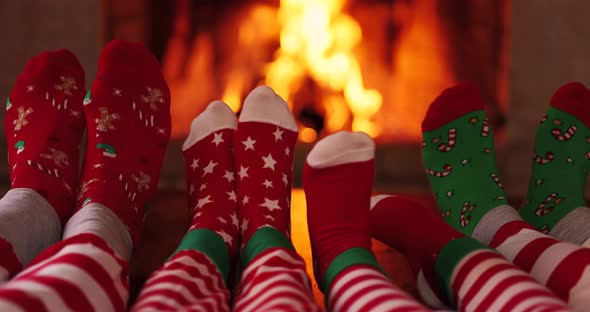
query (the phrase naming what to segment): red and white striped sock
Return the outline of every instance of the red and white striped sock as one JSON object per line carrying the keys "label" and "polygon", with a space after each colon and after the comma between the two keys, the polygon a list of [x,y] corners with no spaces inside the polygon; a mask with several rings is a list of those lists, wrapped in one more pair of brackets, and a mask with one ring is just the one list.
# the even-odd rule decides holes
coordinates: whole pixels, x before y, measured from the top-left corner
{"label": "red and white striped sock", "polygon": [[154,272],[146,282],[134,306],[131,311],[161,311],[182,309],[192,311],[229,311],[229,300],[230,294],[224,282],[220,271],[207,255],[196,250],[183,250],[173,255],[161,268]]}
{"label": "red and white striped sock", "polygon": [[238,287],[233,311],[247,312],[252,311],[321,311],[314,299],[309,279],[306,273],[304,260],[293,250],[279,247],[268,249],[257,255],[244,270]]}
{"label": "red and white striped sock", "polygon": [[33,260],[29,266],[10,281],[0,286],[0,310],[5,311],[125,311],[129,294],[128,285],[127,263],[116,256],[114,252],[103,239],[93,234],[81,234],[58,243],[50,247]]}
{"label": "red and white striped sock", "polygon": [[550,311],[561,311],[569,309],[565,303],[526,273],[486,246],[450,227],[432,210],[407,197],[382,195],[373,197],[370,219],[372,235],[393,247],[399,249],[409,256],[410,262],[420,264],[426,271],[435,275],[431,280],[439,281],[441,293],[445,295],[445,301],[453,303],[461,311],[527,311],[533,307]]}
{"label": "red and white striped sock", "polygon": [[190,228],[172,257],[157,271],[152,274],[142,290],[134,310],[156,310],[204,307],[208,311],[229,311],[229,293],[226,284],[232,261],[237,249],[237,238],[239,233],[232,150],[233,137],[237,122],[235,115],[227,105],[220,101],[214,101],[192,123],[190,133],[183,147],[188,193],[192,219]]}
{"label": "red and white striped sock", "polygon": [[498,229],[489,242],[489,246],[497,250],[508,259],[527,272],[538,281],[546,286],[576,309],[585,310],[590,304],[590,250],[570,243],[560,241],[538,231],[524,221],[518,220],[496,220],[496,225]]}
{"label": "red and white striped sock", "polygon": [[385,276],[370,249],[371,245],[369,234],[369,214],[374,168],[374,142],[364,133],[338,132],[319,141],[308,155],[304,171],[303,180],[307,203],[307,216],[315,268],[316,279],[327,298],[328,308],[333,311],[429,311],[413,298],[392,284]]}

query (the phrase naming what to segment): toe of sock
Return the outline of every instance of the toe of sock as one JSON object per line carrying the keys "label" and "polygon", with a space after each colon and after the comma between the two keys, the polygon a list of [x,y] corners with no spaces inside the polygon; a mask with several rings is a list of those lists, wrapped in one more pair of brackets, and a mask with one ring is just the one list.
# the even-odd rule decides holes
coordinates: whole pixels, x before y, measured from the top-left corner
{"label": "toe of sock", "polygon": [[367,134],[360,132],[352,132],[342,131],[331,135],[323,139],[317,143],[307,157],[307,163],[314,168],[325,168],[350,163],[367,161],[374,158],[375,148],[375,143]]}
{"label": "toe of sock", "polygon": [[250,94],[246,97],[239,119],[240,122],[260,122],[273,124],[292,131],[297,132],[298,128],[293,116],[286,102],[269,87],[267,86],[260,86],[251,91]]}
{"label": "toe of sock", "polygon": [[212,133],[221,129],[236,129],[237,119],[230,107],[222,101],[217,100],[210,103],[204,111],[192,121],[189,135],[183,145],[183,150],[186,150],[198,142]]}
{"label": "toe of sock", "polygon": [[478,88],[474,85],[470,83],[462,83],[445,90],[436,98],[430,106],[422,123],[422,131],[425,132],[434,130],[446,124],[455,119],[473,111],[484,109],[484,101]]}
{"label": "toe of sock", "polygon": [[31,85],[36,91],[49,90],[54,90],[55,85],[61,82],[67,77],[73,79],[78,88],[70,91],[78,96],[83,95],[85,84],[85,78],[84,71],[77,57],[70,51],[66,49],[53,51],[45,51],[30,59],[27,63],[24,70],[19,76],[16,84],[10,96],[12,100],[17,99],[24,89],[25,91],[25,85]]}
{"label": "toe of sock", "polygon": [[130,70],[143,73],[148,73],[155,70],[159,73],[160,71],[160,65],[157,60],[146,47],[139,43],[123,41],[124,40],[113,40],[104,47],[99,58],[99,64],[98,68],[100,72],[107,70]]}
{"label": "toe of sock", "polygon": [[590,127],[590,90],[580,82],[570,82],[560,87],[554,94],[551,100],[551,105],[560,110],[568,113],[578,118],[588,127]]}

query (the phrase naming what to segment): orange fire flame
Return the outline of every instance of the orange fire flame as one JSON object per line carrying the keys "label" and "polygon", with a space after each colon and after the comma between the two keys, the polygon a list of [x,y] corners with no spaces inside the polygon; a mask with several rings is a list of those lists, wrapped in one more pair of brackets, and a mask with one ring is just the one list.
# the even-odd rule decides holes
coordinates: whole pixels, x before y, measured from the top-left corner
{"label": "orange fire flame", "polygon": [[[437,20],[434,1],[397,2],[393,5],[374,4],[366,7],[358,3],[352,11],[347,0],[281,0],[279,8],[258,2],[236,10],[213,33],[201,32],[187,45],[189,29],[188,0],[177,0],[178,13],[164,62],[164,73],[172,91],[173,136],[180,137],[187,133],[191,120],[211,101],[219,97],[237,112],[244,97],[257,84],[267,84],[286,100],[294,111],[300,110],[300,93],[310,92],[304,85],[311,80],[315,84],[316,94],[310,96],[315,104],[315,109],[325,115],[323,135],[342,130],[363,131],[381,141],[418,141],[420,137],[420,122],[429,103],[440,90],[454,82],[454,78],[447,64],[446,49]],[[399,26],[399,36],[393,43],[384,36],[384,25],[392,22]],[[320,136],[315,130],[301,125],[300,141],[313,142]],[[389,55],[382,56],[387,51],[394,51]]]}

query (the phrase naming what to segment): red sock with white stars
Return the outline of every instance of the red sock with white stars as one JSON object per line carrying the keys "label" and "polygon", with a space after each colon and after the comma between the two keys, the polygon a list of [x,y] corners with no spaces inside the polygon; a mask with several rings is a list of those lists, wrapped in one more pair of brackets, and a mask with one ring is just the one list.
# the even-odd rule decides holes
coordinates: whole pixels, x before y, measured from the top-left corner
{"label": "red sock with white stars", "polygon": [[[234,130],[237,124],[236,116],[226,104],[220,101],[213,101],[192,123],[190,133],[183,147],[188,193],[192,219],[190,228],[171,258],[157,271],[153,273],[144,286],[133,310],[142,310],[150,307],[159,310],[171,310],[200,305],[206,306],[208,311],[229,311],[229,291],[226,284],[231,265],[231,261],[236,252],[239,229],[232,150]],[[172,281],[178,286],[174,288],[161,287]]]}
{"label": "red sock with white stars", "polygon": [[6,104],[5,133],[8,146],[8,154],[11,188],[0,201],[0,265],[0,280],[13,275],[43,250],[60,239],[63,224],[73,212],[75,184],[78,178],[79,146],[84,125],[84,121],[81,114],[84,91],[84,72],[75,56],[67,50],[42,52],[28,61],[24,70],[18,77]]}
{"label": "red sock with white stars", "polygon": [[290,202],[293,150],[297,137],[297,126],[287,104],[270,87],[262,86],[253,90],[245,99],[234,141],[234,156],[236,172],[238,205],[241,223],[242,243],[241,262],[244,269],[236,294],[234,311],[256,311],[277,309],[288,300],[301,311],[310,311],[318,309],[305,270],[305,265],[300,256],[296,253],[289,237],[290,227]]}
{"label": "red sock with white stars", "polygon": [[304,170],[303,182],[307,203],[307,215],[316,279],[325,295],[328,308],[332,311],[429,311],[410,296],[391,283],[383,273],[372,252],[369,234],[369,212],[374,170],[374,142],[364,133],[340,132],[329,136],[317,143],[308,155]]}
{"label": "red sock with white stars", "polygon": [[87,123],[88,140],[84,165],[84,172],[80,188],[78,206],[81,212],[90,203],[101,204],[113,211],[128,229],[133,242],[137,242],[142,226],[146,202],[152,198],[156,191],[163,159],[170,133],[170,95],[158,62],[145,47],[139,44],[115,40],[109,43],[101,52],[96,80],[84,101],[84,107]]}
{"label": "red sock with white stars", "polygon": [[35,190],[51,204],[63,224],[73,211],[75,184],[78,178],[79,149],[84,123],[81,113],[84,94],[84,71],[75,56],[66,49],[52,52],[44,52],[28,61],[25,69],[19,76],[8,100],[5,127],[5,133],[7,138],[12,188],[27,188]]}
{"label": "red sock with white stars", "polygon": [[[293,151],[297,138],[297,127],[293,117],[286,103],[268,87],[262,86],[253,90],[244,101],[244,105],[240,116],[234,143],[234,151],[237,185],[238,204],[240,212],[242,239],[242,245],[247,246],[253,234],[262,228],[270,228],[284,235],[285,239],[290,242],[288,238],[290,234],[290,200]],[[256,255],[247,253],[251,250],[249,247],[242,255],[242,262],[247,263]],[[248,256],[244,260],[244,253]]]}

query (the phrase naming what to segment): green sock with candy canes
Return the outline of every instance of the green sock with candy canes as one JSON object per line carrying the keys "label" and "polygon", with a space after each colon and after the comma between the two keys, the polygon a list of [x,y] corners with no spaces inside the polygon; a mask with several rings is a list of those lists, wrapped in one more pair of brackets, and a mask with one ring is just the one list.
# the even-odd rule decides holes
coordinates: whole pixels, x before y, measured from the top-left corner
{"label": "green sock with candy canes", "polygon": [[467,235],[471,235],[477,224],[486,213],[497,206],[506,205],[506,201],[503,189],[496,166],[494,152],[494,138],[483,109],[483,99],[476,88],[468,84],[461,84],[455,87],[447,89],[432,103],[422,124],[423,134],[423,161],[435,196],[443,217],[447,223]]}
{"label": "green sock with candy canes", "polygon": [[568,83],[557,90],[552,99],[546,115],[542,120],[537,131],[533,155],[531,180],[525,201],[519,212],[526,221],[538,229],[559,239],[581,244],[590,237],[590,229],[588,225],[590,218],[590,209],[585,207],[584,194],[584,188],[590,164],[590,91],[580,83]]}

